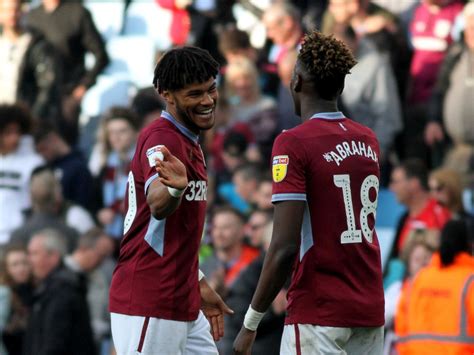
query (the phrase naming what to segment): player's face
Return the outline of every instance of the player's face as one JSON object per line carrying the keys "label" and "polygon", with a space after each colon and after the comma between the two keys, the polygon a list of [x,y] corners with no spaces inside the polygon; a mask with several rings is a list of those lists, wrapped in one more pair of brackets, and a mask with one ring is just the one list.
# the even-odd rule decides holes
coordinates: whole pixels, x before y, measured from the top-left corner
{"label": "player's face", "polygon": [[168,104],[167,106],[171,113],[178,121],[197,134],[202,130],[207,130],[213,127],[215,120],[215,110],[218,97],[217,86],[214,78],[211,78],[205,82],[191,84],[182,89],[173,92],[165,91],[163,95]]}

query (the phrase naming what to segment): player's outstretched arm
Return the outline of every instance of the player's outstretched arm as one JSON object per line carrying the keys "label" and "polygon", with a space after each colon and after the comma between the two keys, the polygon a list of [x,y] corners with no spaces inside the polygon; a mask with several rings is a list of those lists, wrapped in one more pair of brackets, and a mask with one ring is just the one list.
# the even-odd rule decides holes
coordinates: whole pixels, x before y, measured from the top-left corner
{"label": "player's outstretched arm", "polygon": [[284,201],[276,204],[274,212],[274,221],[272,239],[269,249],[266,255],[263,267],[258,284],[251,303],[251,309],[247,313],[242,327],[234,342],[234,354],[245,355],[250,354],[253,343],[255,339],[257,326],[259,321],[283,286],[291,271],[292,265],[298,252],[300,234],[305,205],[304,201]]}
{"label": "player's outstretched arm", "polygon": [[235,312],[229,308],[222,299],[209,285],[204,277],[199,281],[200,288],[201,300],[201,308],[204,314],[208,320],[210,324],[211,328],[211,332],[215,341],[218,341],[224,334],[224,314],[232,314]]}
{"label": "player's outstretched arm", "polygon": [[181,197],[188,184],[186,168],[182,162],[178,158],[171,154],[167,148],[163,146],[160,151],[163,155],[163,160],[156,160],[156,164],[155,168],[160,178],[154,180],[150,185],[147,192],[147,202],[150,207],[152,215],[158,219],[164,219],[175,211],[179,205],[181,200]]}

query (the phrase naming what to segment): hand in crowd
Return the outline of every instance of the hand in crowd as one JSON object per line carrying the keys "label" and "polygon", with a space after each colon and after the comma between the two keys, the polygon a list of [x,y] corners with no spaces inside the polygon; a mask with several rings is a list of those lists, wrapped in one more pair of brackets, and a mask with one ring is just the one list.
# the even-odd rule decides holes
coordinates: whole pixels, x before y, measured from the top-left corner
{"label": "hand in crowd", "polygon": [[113,220],[115,216],[115,212],[113,209],[109,208],[102,208],[102,209],[98,211],[97,216],[98,221],[103,225],[107,225],[113,222]]}
{"label": "hand in crowd", "polygon": [[444,138],[444,134],[442,126],[439,123],[435,122],[431,122],[427,124],[427,125],[424,132],[424,138],[427,145],[431,146],[438,142],[441,142]]}

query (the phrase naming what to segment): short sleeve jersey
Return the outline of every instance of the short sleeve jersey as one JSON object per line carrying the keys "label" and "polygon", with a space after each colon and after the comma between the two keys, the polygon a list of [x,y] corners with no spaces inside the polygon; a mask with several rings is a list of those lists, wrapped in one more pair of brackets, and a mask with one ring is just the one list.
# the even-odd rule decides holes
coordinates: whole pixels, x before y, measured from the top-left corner
{"label": "short sleeve jersey", "polygon": [[[198,141],[198,137],[178,122],[168,112],[163,112],[162,117],[154,122],[140,134],[135,155],[131,164],[125,201],[127,212],[124,224],[124,236],[121,243],[118,263],[114,272],[110,292],[110,311],[116,313],[182,321],[191,321],[197,319],[200,306],[200,297],[198,281],[198,252],[204,224],[206,205],[207,176],[204,158]],[[162,144],[186,166],[188,182],[179,207],[175,212],[164,219],[158,220],[152,216],[146,200],[147,191],[150,185],[158,176],[154,167],[154,162]]]}
{"label": "short sleeve jersey", "polygon": [[300,238],[300,250],[294,264],[292,279],[288,294],[287,324],[309,324],[338,327],[373,327],[384,325],[384,301],[379,243],[374,227],[379,183],[379,146],[374,133],[370,129],[344,117],[340,112],[317,114],[302,124],[279,135],[275,141],[272,154],[273,190],[272,203],[297,199],[306,203]]}

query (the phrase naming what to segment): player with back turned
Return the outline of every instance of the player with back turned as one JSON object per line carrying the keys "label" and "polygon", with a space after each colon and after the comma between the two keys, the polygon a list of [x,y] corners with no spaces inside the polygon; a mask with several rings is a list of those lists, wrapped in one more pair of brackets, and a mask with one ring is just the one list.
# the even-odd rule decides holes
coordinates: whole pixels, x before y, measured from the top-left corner
{"label": "player with back turned", "polygon": [[223,335],[223,314],[232,312],[209,286],[198,268],[198,251],[203,229],[206,207],[207,177],[204,157],[198,141],[200,131],[210,129],[215,121],[214,113],[218,96],[215,79],[218,71],[218,63],[204,50],[193,47],[181,47],[166,52],[157,64],[153,82],[159,93],[166,101],[166,110],[140,134],[128,179],[128,190],[125,202],[128,210],[124,221],[124,236],[121,243],[119,260],[113,276],[110,292],[110,305],[113,341],[118,354],[218,354],[211,335],[217,340]]}
{"label": "player with back turned", "polygon": [[345,117],[337,108],[337,100],[344,88],[344,79],[356,62],[347,47],[341,42],[313,31],[305,37],[293,73],[291,88],[296,114],[302,118],[302,124],[279,135],[274,143],[272,155],[274,219],[274,226],[271,245],[267,253],[260,279],[242,328],[234,343],[235,354],[249,354],[259,322],[293,269],[291,284],[288,293],[288,307],[280,354],[381,354],[383,345],[384,303],[380,251],[376,233],[374,229],[379,181],[379,146],[373,131]]}

